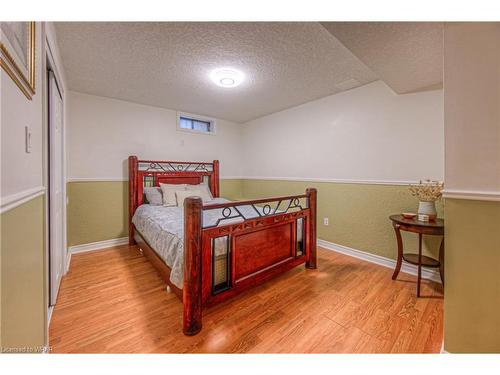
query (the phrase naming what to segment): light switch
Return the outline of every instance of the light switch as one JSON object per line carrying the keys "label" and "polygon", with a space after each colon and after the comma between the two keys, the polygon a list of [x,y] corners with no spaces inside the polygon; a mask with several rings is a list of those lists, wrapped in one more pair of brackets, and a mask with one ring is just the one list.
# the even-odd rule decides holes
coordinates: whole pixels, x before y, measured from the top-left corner
{"label": "light switch", "polygon": [[29,126],[25,126],[25,149],[26,153],[31,153],[32,144],[31,136],[32,138],[31,127]]}

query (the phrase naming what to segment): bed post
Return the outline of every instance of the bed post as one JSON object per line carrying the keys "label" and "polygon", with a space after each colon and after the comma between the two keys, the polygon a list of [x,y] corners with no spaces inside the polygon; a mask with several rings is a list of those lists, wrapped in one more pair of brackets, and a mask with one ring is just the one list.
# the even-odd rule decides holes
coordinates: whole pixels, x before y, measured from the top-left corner
{"label": "bed post", "polygon": [[185,335],[191,336],[197,334],[202,328],[202,242],[202,200],[198,197],[187,197],[184,202],[184,271],[183,294],[183,303],[184,307],[183,316],[183,331]]}
{"label": "bed post", "polygon": [[132,218],[135,212],[136,207],[137,203],[137,178],[138,160],[137,156],[129,156],[128,160],[129,178],[129,245],[135,245],[134,234],[134,228],[132,222]]}
{"label": "bed post", "polygon": [[219,170],[219,160],[214,160],[213,163],[213,171],[211,184],[213,187],[212,195],[213,193],[214,198],[216,198],[220,197],[220,191]]}
{"label": "bed post", "polygon": [[317,236],[316,231],[317,217],[317,190],[314,188],[308,188],[306,191],[308,202],[308,206],[310,210],[309,231],[308,230],[309,242],[309,252],[308,256],[306,260],[306,267],[310,269],[317,269],[317,250],[316,246]]}

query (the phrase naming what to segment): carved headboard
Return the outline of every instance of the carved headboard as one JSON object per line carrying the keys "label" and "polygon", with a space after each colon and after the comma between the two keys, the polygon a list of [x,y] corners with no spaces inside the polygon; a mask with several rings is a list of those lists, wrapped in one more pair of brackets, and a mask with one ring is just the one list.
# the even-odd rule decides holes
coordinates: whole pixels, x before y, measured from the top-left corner
{"label": "carved headboard", "polygon": [[212,163],[202,162],[189,162],[167,161],[145,160],[138,160],[137,156],[129,156],[128,160],[129,172],[129,219],[130,221],[137,207],[144,203],[144,187],[149,187],[160,186],[160,183],[177,184],[199,184],[207,180],[211,191],[214,197],[219,197],[219,161],[215,159]]}

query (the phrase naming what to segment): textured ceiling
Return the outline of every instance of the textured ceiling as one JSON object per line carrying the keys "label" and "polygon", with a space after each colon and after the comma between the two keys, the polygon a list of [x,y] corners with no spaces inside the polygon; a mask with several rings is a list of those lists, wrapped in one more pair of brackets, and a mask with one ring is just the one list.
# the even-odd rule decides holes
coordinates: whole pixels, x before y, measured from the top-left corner
{"label": "textured ceiling", "polygon": [[442,87],[443,75],[443,24],[428,22],[326,22],[321,24],[340,41],[396,92],[400,94]]}
{"label": "textured ceiling", "polygon": [[[379,78],[319,23],[223,23],[219,22],[209,23],[90,23],[56,23],[56,31],[69,88],[76,91],[121,99],[138,103],[168,108],[242,122],[368,83]],[[232,89],[219,88],[210,81],[209,74],[212,69],[226,66],[237,68],[246,74],[246,79],[239,87]]]}

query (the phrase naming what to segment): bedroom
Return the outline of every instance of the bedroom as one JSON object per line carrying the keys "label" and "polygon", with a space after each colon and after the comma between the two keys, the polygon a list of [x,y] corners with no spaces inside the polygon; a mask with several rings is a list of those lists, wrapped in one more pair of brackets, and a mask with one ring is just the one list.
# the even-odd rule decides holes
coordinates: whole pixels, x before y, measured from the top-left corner
{"label": "bedroom", "polygon": [[[2,157],[1,346],[4,353],[27,347],[36,352],[72,353],[499,353],[498,317],[499,129],[499,23],[493,22],[51,22],[2,22]],[[34,60],[26,59],[27,76],[14,68],[5,51],[16,58],[15,34],[25,27]],[[402,218],[402,213],[415,213],[418,217]]]}

